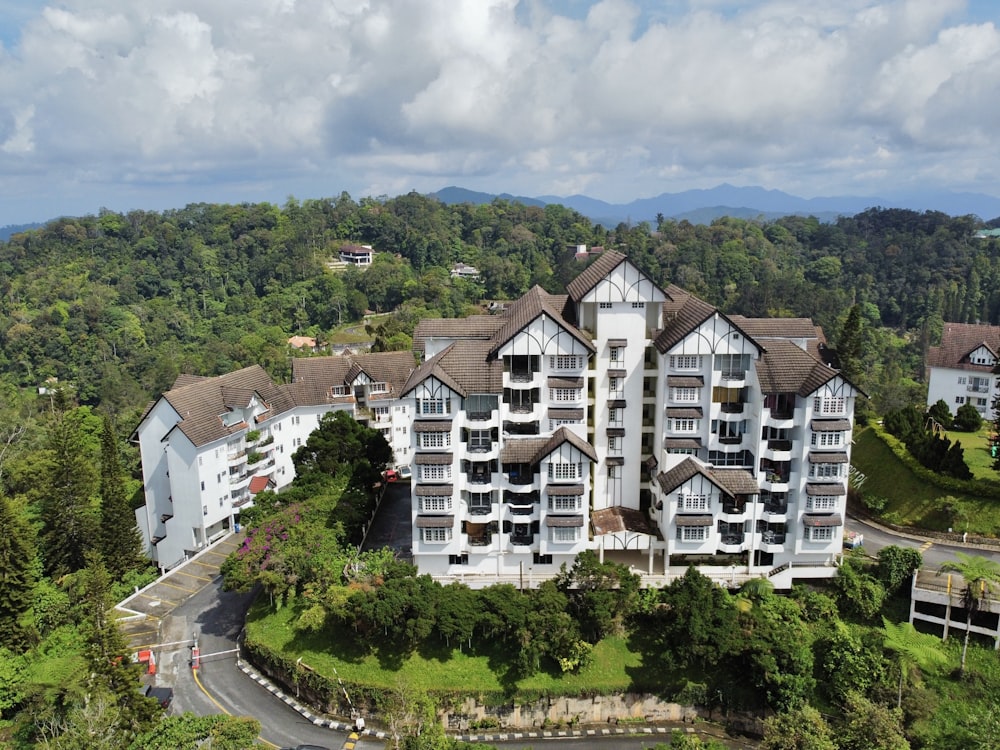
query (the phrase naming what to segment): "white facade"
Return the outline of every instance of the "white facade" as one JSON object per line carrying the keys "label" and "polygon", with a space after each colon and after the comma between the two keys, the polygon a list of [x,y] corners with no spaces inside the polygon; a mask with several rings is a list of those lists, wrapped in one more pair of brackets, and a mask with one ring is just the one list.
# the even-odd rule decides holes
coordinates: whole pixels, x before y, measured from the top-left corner
{"label": "white facade", "polygon": [[1000,394],[1000,326],[945,323],[940,346],[930,348],[927,356],[928,408],[942,399],[954,415],[963,404],[972,404],[984,419],[992,419],[992,404],[995,397]]}

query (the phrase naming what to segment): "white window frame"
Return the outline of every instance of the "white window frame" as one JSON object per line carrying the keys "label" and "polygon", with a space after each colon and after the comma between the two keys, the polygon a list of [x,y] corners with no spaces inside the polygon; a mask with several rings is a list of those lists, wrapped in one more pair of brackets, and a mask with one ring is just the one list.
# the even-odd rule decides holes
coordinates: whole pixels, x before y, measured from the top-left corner
{"label": "white window frame", "polygon": [[420,432],[419,437],[420,447],[425,449],[442,448],[446,448],[451,446],[451,437],[450,433],[444,432]]}
{"label": "white window frame", "polygon": [[705,494],[684,494],[679,496],[678,501],[678,510],[689,511],[709,511],[711,499],[709,495]]}
{"label": "white window frame", "polygon": [[671,390],[671,401],[681,403],[694,403],[700,400],[699,388],[695,387],[673,387]]}
{"label": "white window frame", "polygon": [[680,542],[704,542],[708,537],[710,527],[702,526],[677,526],[676,535],[676,540]]}
{"label": "white window frame", "polygon": [[420,498],[420,511],[426,513],[442,513],[451,512],[453,508],[453,498],[449,495],[439,495],[435,496],[424,496]]}
{"label": "white window frame", "polygon": [[577,355],[550,355],[549,360],[550,369],[557,370],[577,370],[581,368],[580,359]]}
{"label": "white window frame", "polygon": [[432,399],[416,399],[416,406],[417,414],[422,415],[445,415],[451,413],[450,404],[450,398],[434,398]]}
{"label": "white window frame", "polygon": [[835,527],[829,526],[821,526],[817,527],[809,527],[809,541],[818,542],[827,542],[832,541],[835,537]]}
{"label": "white window frame", "polygon": [[420,479],[426,481],[447,481],[451,479],[451,465],[419,465]]}
{"label": "white window frame", "polygon": [[843,397],[815,397],[813,406],[815,413],[827,415],[838,414],[844,414],[846,407],[846,399]]}
{"label": "white window frame", "polygon": [[831,512],[837,510],[840,503],[839,498],[835,496],[808,496],[806,504],[806,512]]}
{"label": "white window frame", "polygon": [[581,464],[577,463],[563,462],[550,462],[548,465],[548,479],[551,481],[556,481],[575,480],[580,478],[582,474],[582,469]]}
{"label": "white window frame", "polygon": [[599,302],[598,308],[604,310],[608,310],[613,309],[613,304],[610,302]]}
{"label": "white window frame", "polygon": [[698,431],[700,427],[699,420],[692,418],[673,418],[671,421],[671,431],[681,433],[679,432],[689,433]]}
{"label": "white window frame", "polygon": [[815,447],[840,447],[843,443],[843,433],[838,431],[836,432],[812,432],[811,437],[810,444]]}
{"label": "white window frame", "polygon": [[622,351],[623,347],[617,346],[611,346],[609,352],[609,360],[612,362],[622,362]]}
{"label": "white window frame", "polygon": [[568,388],[550,388],[550,400],[560,402],[576,402],[580,400],[580,389]]}
{"label": "white window frame", "polygon": [[692,371],[701,369],[701,355],[671,355],[669,359],[669,366],[671,370],[675,370]]}
{"label": "white window frame", "polygon": [[421,542],[429,544],[445,544],[452,541],[453,529],[449,527],[437,527],[433,528],[421,528]]}
{"label": "white window frame", "polygon": [[579,541],[580,537],[580,527],[551,527],[551,532],[550,541],[554,543],[573,543]]}
{"label": "white window frame", "polygon": [[569,496],[550,496],[548,499],[548,510],[555,512],[566,512],[580,510],[582,506],[582,500],[580,496],[574,495]]}
{"label": "white window frame", "polygon": [[812,463],[809,465],[808,478],[843,478],[842,466],[845,464],[827,463]]}

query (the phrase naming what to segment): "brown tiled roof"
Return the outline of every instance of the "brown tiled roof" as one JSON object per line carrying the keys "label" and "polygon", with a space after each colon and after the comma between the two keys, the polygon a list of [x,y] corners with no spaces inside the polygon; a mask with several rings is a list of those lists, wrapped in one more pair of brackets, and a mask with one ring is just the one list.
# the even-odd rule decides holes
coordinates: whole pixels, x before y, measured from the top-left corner
{"label": "brown tiled roof", "polygon": [[733,495],[755,494],[759,493],[759,487],[752,474],[744,469],[732,468],[713,468],[709,470],[709,474],[721,488],[728,490]]}
{"label": "brown tiled roof", "polygon": [[583,377],[570,378],[560,377],[549,377],[546,382],[547,387],[554,388],[582,388],[584,383]]}
{"label": "brown tiled roof", "polygon": [[703,526],[713,526],[713,517],[710,515],[676,515],[674,519],[675,525],[680,526],[698,527]]}
{"label": "brown tiled roof", "polygon": [[602,253],[567,286],[567,291],[572,299],[578,302],[595,286],[611,272],[627,259],[625,255],[613,250],[607,250]]}
{"label": "brown tiled roof", "polygon": [[256,494],[268,488],[269,485],[273,485],[272,479],[266,475],[257,475],[252,478],[249,484],[249,492],[252,494]]}
{"label": "brown tiled roof", "polygon": [[666,438],[664,442],[664,447],[667,449],[699,449],[701,446],[701,442],[700,438]]}
{"label": "brown tiled roof", "polygon": [[769,341],[767,349],[755,365],[761,389],[764,394],[795,393],[804,397],[810,395],[823,385],[837,376],[840,372],[829,367],[791,342],[780,340]]}
{"label": "brown tiled roof", "polygon": [[543,446],[550,440],[544,437],[508,437],[505,441],[500,453],[500,462],[506,464],[511,463],[533,463],[534,457]]}
{"label": "brown tiled roof", "polygon": [[658,537],[658,533],[650,523],[645,514],[636,509],[617,506],[592,512],[591,517],[592,524],[596,535],[628,531],[645,534],[651,536]]}
{"label": "brown tiled roof", "polygon": [[422,352],[426,351],[426,340],[432,338],[457,339],[472,339],[489,340],[503,324],[503,318],[499,315],[477,315],[455,319],[423,319],[417,324],[413,337],[413,349]]}
{"label": "brown tiled roof", "polygon": [[453,484],[444,484],[432,485],[418,484],[414,489],[414,494],[419,497],[436,496],[450,496],[453,492]]}
{"label": "brown tiled roof", "polygon": [[452,421],[450,420],[417,420],[412,423],[412,430],[415,432],[450,432],[452,428]]}
{"label": "brown tiled roof", "polygon": [[692,376],[668,375],[667,380],[668,387],[702,387],[704,384],[704,378],[701,376]]}
{"label": "brown tiled roof", "polygon": [[849,420],[845,419],[813,419],[810,423],[810,429],[815,432],[833,432],[851,430],[851,424]]}
{"label": "brown tiled roof", "polygon": [[415,464],[420,465],[450,465],[453,461],[453,455],[450,453],[417,453],[414,459]]}
{"label": "brown tiled roof", "polygon": [[584,416],[584,409],[580,408],[556,408],[550,407],[548,410],[548,418],[553,419],[582,420]]}
{"label": "brown tiled roof", "polygon": [[815,464],[825,464],[848,463],[848,456],[846,452],[831,452],[827,453],[811,451],[808,455],[808,462]]}
{"label": "brown tiled roof", "polygon": [[974,365],[967,360],[969,354],[980,346],[986,345],[994,354],[1000,354],[1000,326],[976,324],[944,323],[941,346],[928,348],[927,365],[932,366],[983,372],[991,372],[997,368],[986,365]]}
{"label": "brown tiled roof", "polygon": [[391,391],[385,397],[398,397],[407,378],[417,365],[411,352],[381,352],[373,353],[297,358],[292,358],[292,389],[297,405],[319,405],[332,403],[343,397],[333,397],[331,390],[334,386],[348,386],[362,371],[374,382],[387,383]]}
{"label": "brown tiled roof", "polygon": [[592,446],[573,432],[563,427],[559,427],[554,433],[538,451],[531,463],[538,463],[543,458],[549,455],[565,442],[568,442],[593,461],[597,462],[597,456]]}
{"label": "brown tiled roof", "polygon": [[568,485],[553,485],[549,484],[546,488],[547,495],[552,496],[580,496],[584,494],[584,485],[580,484]]}
{"label": "brown tiled roof", "polygon": [[667,298],[663,306],[664,327],[655,338],[653,343],[661,354],[666,352],[680,342],[701,324],[717,312],[716,308],[674,285],[670,285],[666,290]]}
{"label": "brown tiled roof", "polygon": [[605,430],[608,437],[623,437],[625,434],[625,428],[609,427]]}
{"label": "brown tiled roof", "polygon": [[625,458],[622,456],[610,456],[605,459],[606,465],[611,466],[622,466],[625,462]]}
{"label": "brown tiled roof", "polygon": [[744,494],[756,494],[759,490],[757,483],[749,472],[743,469],[732,469],[705,467],[693,459],[687,458],[668,472],[662,472],[656,476],[661,488],[666,493],[671,492],[696,474],[701,473],[727,494],[733,496]]}
{"label": "brown tiled roof", "polygon": [[810,318],[750,318],[739,315],[732,315],[728,318],[750,337],[757,339],[763,338],[806,339],[814,338],[818,339],[822,338],[822,331]]}
{"label": "brown tiled roof", "polygon": [[818,483],[806,483],[806,492],[807,496],[841,496],[846,494],[846,488],[840,483],[832,483],[828,484]]}
{"label": "brown tiled roof", "polygon": [[536,285],[501,313],[503,324],[492,337],[493,351],[498,349],[521,331],[542,314],[548,315],[590,351],[595,351],[592,341],[586,337],[569,321],[564,313],[567,299],[566,295],[551,295]]}
{"label": "brown tiled roof", "polygon": [[212,379],[209,377],[183,373],[178,375],[171,387],[171,390],[176,389],[195,383]]}
{"label": "brown tiled roof", "polygon": [[225,402],[224,393],[257,393],[271,408],[270,414],[275,415],[286,412],[294,406],[294,401],[287,387],[275,385],[266,372],[258,364],[213,378],[185,379],[186,384],[165,392],[162,396],[181,417],[177,427],[196,447],[225,438],[233,431],[224,425],[220,415],[230,411]]}
{"label": "brown tiled roof", "polygon": [[585,524],[583,515],[560,516],[546,515],[546,527],[581,527]]}
{"label": "brown tiled roof", "polygon": [[491,356],[491,342],[476,340],[458,340],[424,363],[412,373],[401,392],[406,393],[432,375],[463,397],[472,394],[502,394],[503,362]]}
{"label": "brown tiled roof", "polygon": [[815,515],[807,514],[803,515],[803,524],[807,527],[818,527],[843,526],[843,519],[839,513],[826,515]]}
{"label": "brown tiled roof", "polygon": [[454,522],[454,516],[450,515],[443,515],[441,516],[417,516],[415,523],[417,528],[449,528],[453,526]]}
{"label": "brown tiled roof", "polygon": [[703,412],[701,407],[668,407],[666,410],[667,417],[674,418],[702,418]]}

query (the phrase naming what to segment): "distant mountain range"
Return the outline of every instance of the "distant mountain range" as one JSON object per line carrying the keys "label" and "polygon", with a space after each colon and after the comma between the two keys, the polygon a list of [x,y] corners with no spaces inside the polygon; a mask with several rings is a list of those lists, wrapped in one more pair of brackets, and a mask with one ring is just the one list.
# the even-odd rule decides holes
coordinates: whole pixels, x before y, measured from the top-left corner
{"label": "distant mountain range", "polygon": [[612,227],[623,222],[639,223],[646,220],[655,226],[658,213],[670,218],[698,223],[708,223],[721,216],[773,219],[788,215],[810,215],[824,221],[832,221],[842,215],[853,215],[872,207],[897,208],[940,211],[955,216],[973,214],[985,220],[1000,216],[1000,198],[980,193],[926,192],[889,197],[859,196],[837,196],[806,199],[777,190],[770,190],[760,187],[739,187],[723,184],[714,188],[662,194],[656,197],[635,200],[624,204],[614,204],[582,195],[529,197],[477,192],[458,187],[448,187],[430,195],[448,204],[468,202],[475,204],[489,203],[498,198],[539,206],[554,203],[574,209],[597,223]]}
{"label": "distant mountain range", "polygon": [[7,225],[0,228],[0,241],[8,241],[12,235],[18,233],[41,227],[43,223],[34,223],[17,225]]}

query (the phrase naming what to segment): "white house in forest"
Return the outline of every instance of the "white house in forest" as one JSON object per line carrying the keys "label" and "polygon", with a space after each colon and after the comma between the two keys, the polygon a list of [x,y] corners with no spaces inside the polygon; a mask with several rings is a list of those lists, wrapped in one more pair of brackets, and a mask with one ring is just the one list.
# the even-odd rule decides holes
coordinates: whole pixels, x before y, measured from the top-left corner
{"label": "white house in forest", "polygon": [[963,404],[972,404],[984,419],[991,418],[992,401],[1000,392],[1000,326],[976,324],[945,323],[940,346],[930,348],[927,355],[928,407],[943,399],[954,415]]}

